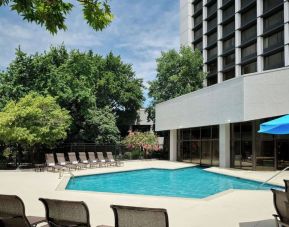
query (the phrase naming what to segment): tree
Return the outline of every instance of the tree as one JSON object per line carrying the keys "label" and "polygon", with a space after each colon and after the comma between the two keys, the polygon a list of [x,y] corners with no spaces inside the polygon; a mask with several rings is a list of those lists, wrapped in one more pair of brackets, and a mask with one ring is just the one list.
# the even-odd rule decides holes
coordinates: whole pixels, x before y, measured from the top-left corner
{"label": "tree", "polygon": [[157,72],[156,79],[149,82],[149,95],[152,100],[147,110],[150,119],[154,120],[154,109],[156,104],[188,93],[202,88],[205,75],[202,70],[203,65],[203,61],[202,56],[199,50],[197,48],[194,52],[191,47],[182,46],[179,52],[173,49],[166,52],[162,52],[161,56],[156,60],[157,64]]}
{"label": "tree", "polygon": [[[11,100],[17,100],[32,91],[36,92],[42,95],[50,95],[56,98],[58,104],[69,111],[72,117],[72,123],[68,137],[68,142],[75,141],[95,142],[96,138],[91,137],[90,129],[87,126],[93,127],[91,122],[87,122],[91,117],[90,110],[108,112],[114,116],[118,127],[123,128],[121,123],[134,121],[137,111],[140,107],[143,99],[142,90],[142,81],[136,78],[131,66],[122,62],[120,56],[115,56],[111,53],[104,57],[90,52],[82,52],[75,50],[68,52],[64,46],[58,47],[51,47],[50,50],[42,54],[37,53],[33,55],[29,55],[23,52],[19,48],[16,52],[16,57],[4,73],[0,74],[0,110]],[[95,122],[95,128],[99,128],[99,124],[107,123],[107,121]],[[106,106],[110,107],[105,110]]]}
{"label": "tree", "polygon": [[6,145],[12,144],[13,145],[17,144],[34,151],[37,146],[44,145],[52,148],[58,141],[65,139],[71,122],[71,118],[68,111],[59,106],[54,98],[50,96],[41,96],[35,93],[30,93],[17,102],[13,101],[9,101],[0,113],[0,140],[5,142]]}
{"label": "tree", "polygon": [[160,150],[159,148],[158,139],[156,134],[152,132],[131,132],[123,139],[122,143],[128,147],[130,149],[136,149],[140,151],[140,152],[143,151],[145,156],[147,155],[147,152],[151,152]]}
{"label": "tree", "polygon": [[102,109],[98,109],[90,110],[89,109],[86,121],[85,132],[87,133],[86,137],[91,140],[93,140],[97,143],[102,144],[108,143],[111,144],[115,144],[120,141],[119,140],[119,131],[116,125],[116,119],[115,114],[113,114],[109,107],[106,107]]}
{"label": "tree", "polygon": [[[29,22],[35,22],[35,23],[45,27],[47,30],[53,34],[57,33],[60,30],[66,30],[67,28],[65,22],[66,17],[71,11],[73,7],[73,4],[69,2],[65,2],[62,0],[49,0],[45,1],[35,0],[28,0],[24,1],[14,0],[0,0],[0,6],[10,6],[11,10],[16,12]],[[78,3],[81,4],[84,17],[87,22],[91,27],[97,31],[103,29],[111,23],[113,16],[110,5],[109,4],[109,0],[77,0]]]}

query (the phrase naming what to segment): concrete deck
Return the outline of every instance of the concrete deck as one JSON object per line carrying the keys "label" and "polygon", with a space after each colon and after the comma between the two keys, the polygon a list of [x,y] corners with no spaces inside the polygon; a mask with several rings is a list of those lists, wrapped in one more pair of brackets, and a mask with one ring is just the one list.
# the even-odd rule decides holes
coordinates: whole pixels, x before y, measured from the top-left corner
{"label": "concrete deck", "polygon": [[[206,227],[210,226],[219,227],[274,227],[274,222],[272,216],[275,212],[272,200],[272,192],[266,191],[230,190],[207,199],[190,199],[133,195],[71,191],[59,190],[59,185],[65,181],[65,178],[58,179],[58,173],[43,172],[0,171],[0,194],[15,194],[21,197],[24,201],[27,215],[44,215],[44,208],[38,199],[39,197],[72,200],[81,200],[86,202],[89,208],[90,212],[92,226],[103,224],[112,225],[114,224],[113,212],[110,208],[110,204],[116,204],[137,206],[165,208],[168,210],[170,225],[172,227]],[[174,169],[187,167],[192,165],[183,163],[163,161],[132,161],[126,162],[123,167],[115,167],[85,170],[73,172],[76,175],[81,175],[119,171],[123,171],[148,168],[161,168]],[[247,171],[231,169],[224,169],[213,167],[207,170],[244,178],[262,181],[269,178],[275,173],[274,171],[262,172]],[[289,179],[289,172],[285,172],[280,176],[272,181],[272,183],[283,185],[282,180]]]}

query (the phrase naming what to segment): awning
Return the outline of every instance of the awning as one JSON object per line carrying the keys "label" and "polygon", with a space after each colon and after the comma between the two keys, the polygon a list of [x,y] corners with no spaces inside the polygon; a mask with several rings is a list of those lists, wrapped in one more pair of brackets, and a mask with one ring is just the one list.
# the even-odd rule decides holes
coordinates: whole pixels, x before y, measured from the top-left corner
{"label": "awning", "polygon": [[289,115],[285,115],[285,116],[269,121],[261,124],[260,127],[259,133],[276,134],[281,134],[279,135],[285,134],[289,134]]}

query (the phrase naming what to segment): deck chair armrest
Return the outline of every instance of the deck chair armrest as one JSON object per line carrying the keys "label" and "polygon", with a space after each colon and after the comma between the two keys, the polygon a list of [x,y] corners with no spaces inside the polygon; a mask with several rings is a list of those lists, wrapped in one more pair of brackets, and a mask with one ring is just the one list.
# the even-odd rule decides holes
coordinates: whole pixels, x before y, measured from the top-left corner
{"label": "deck chair armrest", "polygon": [[280,225],[285,227],[289,227],[289,224],[283,223],[280,219],[279,215],[273,214],[273,216],[275,219],[277,225],[275,226],[279,226]]}

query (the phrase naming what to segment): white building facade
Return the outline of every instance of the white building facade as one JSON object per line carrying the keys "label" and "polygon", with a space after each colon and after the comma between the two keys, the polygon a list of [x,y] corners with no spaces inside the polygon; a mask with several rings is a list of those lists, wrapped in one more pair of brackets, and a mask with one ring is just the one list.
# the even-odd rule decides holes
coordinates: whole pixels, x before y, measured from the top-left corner
{"label": "white building facade", "polygon": [[258,134],[259,124],[271,118],[289,113],[289,0],[180,0],[180,35],[181,45],[189,45],[201,51],[204,59],[204,70],[207,74],[203,89],[161,103],[156,106],[156,131],[170,131],[170,159],[206,165],[212,165],[257,170],[281,168],[289,163],[289,136],[282,136],[262,135]]}

